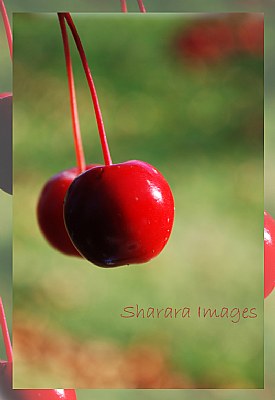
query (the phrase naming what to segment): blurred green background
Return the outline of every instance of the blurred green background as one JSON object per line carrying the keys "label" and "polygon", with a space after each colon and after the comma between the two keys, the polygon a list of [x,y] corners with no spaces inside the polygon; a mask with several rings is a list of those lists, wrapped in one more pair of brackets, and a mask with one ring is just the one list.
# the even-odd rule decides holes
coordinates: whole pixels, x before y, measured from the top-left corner
{"label": "blurred green background", "polygon": [[[243,0],[213,0],[210,2],[206,2],[199,0],[187,0],[183,1],[175,0],[144,0],[144,4],[147,8],[148,12],[211,12],[238,12],[250,10],[251,11],[263,11],[264,8],[270,12],[272,12],[272,8],[274,5],[274,0],[253,0],[249,1]],[[120,0],[90,0],[83,0],[80,2],[77,0],[58,0],[58,4],[55,0],[48,0],[44,2],[38,2],[34,0],[24,0],[23,4],[21,0],[9,0],[7,7],[18,12],[51,12],[63,10],[69,10],[72,12],[120,12]],[[131,12],[138,12],[137,0],[127,0],[128,10]]]}
{"label": "blurred green background", "polygon": [[[74,16],[93,72],[114,162],[132,159],[145,160],[158,168],[170,183],[176,201],[176,218],[173,232],[167,247],[159,257],[148,264],[108,271],[97,268],[85,261],[66,257],[52,249],[44,240],[38,229],[35,214],[36,203],[42,186],[52,175],[75,164],[71,131],[67,84],[62,45],[56,16],[15,15],[14,19],[15,54],[14,67],[14,145],[15,179],[14,219],[15,387],[78,386],[87,385],[69,365],[73,353],[79,364],[85,348],[99,342],[105,350],[109,345],[120,354],[144,344],[164,353],[170,374],[180,376],[185,387],[262,387],[263,369],[262,269],[263,151],[263,58],[254,56],[236,55],[211,66],[193,68],[175,54],[172,44],[176,33],[194,22],[196,16]],[[229,321],[165,320],[120,320],[119,315],[124,306],[137,303],[141,306],[170,306],[257,307],[258,319],[233,324]],[[103,162],[90,97],[76,50],[72,50],[83,138],[88,162]],[[30,331],[44,332],[47,338],[55,331],[59,349],[54,356],[60,374],[44,360],[49,349],[39,343],[29,349]],[[76,347],[67,358],[61,350],[63,337]],[[111,380],[90,382],[91,387],[109,387]]]}

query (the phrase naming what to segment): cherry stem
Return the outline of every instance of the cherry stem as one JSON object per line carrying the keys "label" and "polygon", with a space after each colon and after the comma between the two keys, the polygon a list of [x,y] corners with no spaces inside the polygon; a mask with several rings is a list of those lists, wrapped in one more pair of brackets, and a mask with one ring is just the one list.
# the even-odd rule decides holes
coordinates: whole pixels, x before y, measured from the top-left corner
{"label": "cherry stem", "polygon": [[127,4],[126,0],[121,0],[121,10],[123,13],[127,13]]}
{"label": "cherry stem", "polygon": [[142,0],[137,0],[138,2],[139,8],[142,13],[146,13],[146,10]]}
{"label": "cherry stem", "polygon": [[81,136],[81,133],[79,119],[77,105],[75,88],[73,72],[71,59],[68,38],[65,21],[65,19],[63,15],[58,14],[59,21],[62,35],[66,64],[70,97],[70,104],[72,120],[73,133],[75,149],[76,157],[78,168],[80,173],[84,172],[86,167]]}
{"label": "cherry stem", "polygon": [[97,95],[96,90],[90,69],[87,60],[84,49],[82,45],[81,41],[71,16],[70,13],[59,13],[64,16],[71,31],[76,45],[79,53],[86,76],[92,98],[98,128],[101,144],[105,165],[111,165],[112,163],[106,135],[102,116]]}
{"label": "cherry stem", "polygon": [[0,0],[0,8],[5,28],[7,38],[10,54],[11,59],[12,59],[13,51],[13,45],[12,32],[8,17],[6,9],[3,0]]}
{"label": "cherry stem", "polygon": [[3,337],[5,346],[6,353],[8,361],[8,362],[12,363],[13,357],[12,352],[12,348],[9,333],[3,305],[2,299],[0,296],[0,323],[2,330]]}

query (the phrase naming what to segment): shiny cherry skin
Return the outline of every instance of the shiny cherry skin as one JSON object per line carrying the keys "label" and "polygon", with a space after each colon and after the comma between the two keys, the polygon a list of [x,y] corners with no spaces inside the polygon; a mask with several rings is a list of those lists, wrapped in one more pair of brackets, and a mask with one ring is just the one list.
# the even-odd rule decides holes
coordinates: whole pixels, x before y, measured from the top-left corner
{"label": "shiny cherry skin", "polygon": [[145,263],[158,255],[166,244],[170,236],[174,219],[174,202],[172,193],[168,184],[160,172],[150,165],[141,161],[128,161],[123,163],[96,167],[78,176],[71,185],[66,196],[64,206],[64,214],[65,224],[72,241],[84,258],[101,267],[113,267],[138,263]]}
{"label": "shiny cherry skin", "polygon": [[[39,197],[37,209],[37,217],[39,226],[42,233],[46,239],[54,248],[67,255],[76,256],[81,256],[74,246],[71,241],[64,224],[63,211],[64,198],[69,187],[74,179],[79,175],[78,168],[70,168],[72,169],[65,170],[52,177],[43,187]],[[86,167],[87,170],[93,167],[93,164]]]}
{"label": "shiny cherry skin", "polygon": [[12,392],[16,391],[17,393],[15,398],[11,396],[11,399],[18,400],[77,400],[75,390],[71,389],[27,389],[23,390],[19,389],[14,389],[16,390],[12,390]]}
{"label": "shiny cherry skin", "polygon": [[275,221],[265,210],[264,215],[264,296],[265,298],[271,293],[275,286]]}
{"label": "shiny cherry skin", "polygon": [[2,400],[2,396],[6,400],[77,400],[75,390],[71,389],[12,389],[12,364],[7,362],[0,362],[0,397]]}

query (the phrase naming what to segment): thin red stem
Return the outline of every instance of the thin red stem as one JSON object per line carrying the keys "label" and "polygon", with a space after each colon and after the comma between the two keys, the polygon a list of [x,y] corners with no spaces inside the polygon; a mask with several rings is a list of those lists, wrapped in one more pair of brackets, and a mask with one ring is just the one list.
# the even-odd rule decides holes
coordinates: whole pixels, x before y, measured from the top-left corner
{"label": "thin red stem", "polygon": [[71,59],[68,38],[64,16],[59,14],[58,15],[62,35],[66,64],[70,97],[70,104],[72,120],[73,133],[75,148],[76,157],[78,168],[80,173],[85,171],[85,167],[86,167],[81,136],[81,132],[80,128],[75,89],[74,79]]}
{"label": "thin red stem", "polygon": [[142,13],[146,13],[146,10],[142,0],[137,0],[138,2],[139,8]]}
{"label": "thin red stem", "polygon": [[123,13],[127,13],[127,4],[126,0],[121,0],[121,10]]}
{"label": "thin red stem", "polygon": [[5,315],[2,299],[0,296],[0,323],[2,330],[3,337],[7,356],[8,362],[12,363],[13,360],[12,349],[9,333]]}
{"label": "thin red stem", "polygon": [[12,32],[8,17],[6,9],[3,0],[0,0],[0,6],[2,17],[4,24],[7,38],[10,54],[11,59],[12,59],[13,51],[13,45]]}
{"label": "thin red stem", "polygon": [[61,13],[65,18],[69,26],[75,41],[82,63],[86,76],[89,87],[91,94],[94,108],[96,117],[97,123],[101,144],[105,165],[111,165],[112,163],[106,135],[102,116],[97,95],[95,87],[92,76],[82,44],[71,16],[69,13]]}

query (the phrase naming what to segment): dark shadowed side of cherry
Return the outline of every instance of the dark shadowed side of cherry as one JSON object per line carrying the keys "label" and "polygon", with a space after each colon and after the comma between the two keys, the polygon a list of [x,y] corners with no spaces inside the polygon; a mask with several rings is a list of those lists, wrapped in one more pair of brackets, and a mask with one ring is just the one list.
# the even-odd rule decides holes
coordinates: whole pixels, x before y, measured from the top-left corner
{"label": "dark shadowed side of cherry", "polygon": [[8,194],[12,194],[12,96],[8,94],[7,96],[0,98],[0,185],[1,189],[8,193]]}

